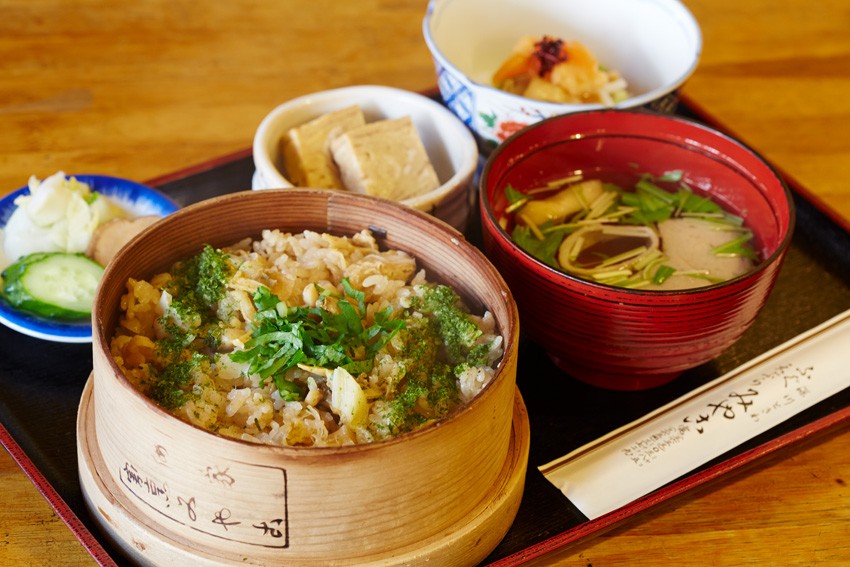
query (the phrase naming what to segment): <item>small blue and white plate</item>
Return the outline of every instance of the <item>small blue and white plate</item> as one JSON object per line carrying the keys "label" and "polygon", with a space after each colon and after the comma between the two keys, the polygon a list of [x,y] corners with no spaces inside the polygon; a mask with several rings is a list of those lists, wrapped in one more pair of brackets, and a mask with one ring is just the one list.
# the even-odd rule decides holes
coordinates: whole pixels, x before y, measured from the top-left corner
{"label": "small blue and white plate", "polygon": [[[165,216],[179,209],[179,205],[160,191],[133,181],[115,177],[100,175],[73,175],[78,181],[86,183],[95,191],[109,197],[135,216],[157,215]],[[90,343],[92,339],[91,320],[70,321],[52,320],[21,311],[11,306],[0,298],[0,324],[29,336],[49,341],[67,343]],[[18,196],[29,194],[29,188],[25,186],[5,196],[0,199],[0,252],[2,248],[3,229],[16,208],[14,201]],[[0,253],[0,271],[4,270],[8,262]]]}

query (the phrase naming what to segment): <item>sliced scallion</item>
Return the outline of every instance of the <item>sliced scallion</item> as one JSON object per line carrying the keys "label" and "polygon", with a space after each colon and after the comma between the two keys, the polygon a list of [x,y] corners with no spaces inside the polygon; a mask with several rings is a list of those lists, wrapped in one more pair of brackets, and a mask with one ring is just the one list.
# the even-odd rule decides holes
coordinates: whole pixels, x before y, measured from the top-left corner
{"label": "sliced scallion", "polygon": [[510,185],[506,185],[504,192],[508,203],[513,204],[519,201],[528,200],[528,196]]}
{"label": "sliced scallion", "polygon": [[610,257],[600,262],[598,266],[601,268],[618,264],[630,259],[637,257],[644,253],[648,250],[646,246],[641,246]]}
{"label": "sliced scallion", "polygon": [[662,262],[666,260],[666,256],[665,258],[659,249],[655,249],[650,252],[642,257],[631,266],[637,270],[642,270],[651,263],[658,261]]}
{"label": "sliced scallion", "polygon": [[621,269],[619,270],[615,270],[604,272],[593,273],[592,276],[595,280],[599,281],[610,280],[617,278],[627,278],[632,275],[631,271],[627,269]]}
{"label": "sliced scallion", "polygon": [[675,203],[676,199],[675,195],[659,187],[647,179],[642,179],[636,183],[636,190],[645,194],[646,195],[650,195],[668,205],[671,205]]}
{"label": "sliced scallion", "polygon": [[544,240],[545,238],[539,227],[523,214],[521,212],[517,215],[530,230],[538,240]]}
{"label": "sliced scallion", "polygon": [[529,197],[525,197],[525,198],[515,201],[505,208],[505,213],[509,214],[514,212],[519,209],[523,206],[529,201]]}
{"label": "sliced scallion", "polygon": [[597,218],[603,215],[614,203],[617,198],[618,194],[610,191],[605,191],[591,203],[590,203],[588,212],[585,218],[592,219]]}
{"label": "sliced scallion", "polygon": [[569,251],[568,257],[571,261],[575,261],[578,257],[584,245],[584,237],[576,235],[578,236]]}
{"label": "sliced scallion", "polygon": [[713,253],[718,256],[731,257],[740,257],[755,258],[755,254],[752,248],[747,245],[754,235],[748,231],[739,237],[718,246],[712,249]]}
{"label": "sliced scallion", "polygon": [[575,174],[547,182],[547,187],[560,187],[567,184],[574,183],[582,180],[583,176],[580,174]]}
{"label": "sliced scallion", "polygon": [[661,264],[657,269],[654,274],[652,279],[652,283],[656,285],[661,285],[670,277],[677,271],[670,266],[665,264]]}

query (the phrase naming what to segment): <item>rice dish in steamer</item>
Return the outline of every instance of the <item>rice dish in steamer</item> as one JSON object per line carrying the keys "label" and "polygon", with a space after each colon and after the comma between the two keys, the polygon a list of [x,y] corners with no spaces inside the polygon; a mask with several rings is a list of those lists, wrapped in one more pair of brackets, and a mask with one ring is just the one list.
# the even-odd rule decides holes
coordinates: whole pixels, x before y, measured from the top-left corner
{"label": "rice dish in steamer", "polygon": [[[219,343],[214,352],[204,352],[207,362],[194,367],[183,390],[188,394],[183,402],[169,409],[185,421],[229,437],[275,445],[316,446],[377,442],[411,429],[396,422],[396,401],[404,395],[405,381],[424,360],[412,354],[403,340],[428,314],[419,308],[436,287],[416,265],[415,259],[402,251],[380,249],[368,230],[346,238],[309,231],[297,234],[265,229],[258,241],[245,240],[222,250],[235,267],[216,310]],[[303,395],[288,400],[274,381],[250,372],[248,363],[231,360],[229,352],[244,352],[251,341],[257,310],[253,296],[264,287],[287,307],[326,308],[333,311],[336,299],[346,295],[344,281],[363,295],[363,326],[371,325],[383,313],[405,314],[407,326],[376,351],[370,371],[351,375],[369,406],[366,418],[352,420],[339,392],[333,388],[340,370],[328,366],[296,365],[286,371],[284,381],[298,385]],[[163,273],[146,281],[130,279],[122,299],[120,323],[110,346],[114,359],[130,381],[145,394],[150,392],[163,363],[162,346],[177,325],[184,329],[192,326],[175,315],[167,289],[175,274]],[[416,400],[416,428],[426,425],[472,399],[492,378],[502,354],[502,339],[489,312],[479,316],[467,315],[477,328],[475,339],[476,365],[455,360],[452,369],[456,380],[451,401],[433,402],[425,393]],[[205,349],[204,341],[197,337],[181,356],[192,357]]]}

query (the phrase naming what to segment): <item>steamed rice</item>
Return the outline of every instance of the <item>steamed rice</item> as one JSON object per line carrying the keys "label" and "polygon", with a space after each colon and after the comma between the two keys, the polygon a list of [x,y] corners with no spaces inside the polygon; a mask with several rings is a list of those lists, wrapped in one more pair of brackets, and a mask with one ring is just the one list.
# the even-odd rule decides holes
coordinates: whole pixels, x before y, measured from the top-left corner
{"label": "steamed rice", "polygon": [[[209,306],[213,321],[204,323],[177,310],[179,297],[173,295],[180,265],[147,281],[130,279],[122,299],[119,326],[110,346],[114,359],[132,384],[185,421],[233,438],[275,445],[318,446],[374,442],[429,424],[473,398],[489,383],[502,356],[503,345],[491,314],[469,315],[452,290],[450,295],[463,319],[475,326],[474,342],[461,350],[475,359],[460,360],[448,341],[424,354],[417,341],[442,323],[426,308],[444,288],[428,281],[424,270],[418,270],[414,258],[400,250],[381,250],[368,230],[346,238],[309,231],[294,234],[265,229],[257,242],[248,239],[218,251],[227,261],[229,271],[222,297]],[[279,313],[301,308],[338,314],[350,288],[362,294],[363,326],[377,325],[390,312],[390,319],[406,321],[375,353],[366,372],[348,372],[345,368],[359,368],[360,360],[349,366],[298,364],[273,379],[264,379],[235,353],[250,354],[253,336],[269,312],[258,315],[257,296],[267,290],[279,303],[276,308]],[[178,388],[163,395],[163,379],[182,364],[188,369]],[[421,375],[432,359],[439,359],[435,368],[450,368],[450,383],[438,383],[438,378]],[[187,337],[177,348],[175,338]]]}

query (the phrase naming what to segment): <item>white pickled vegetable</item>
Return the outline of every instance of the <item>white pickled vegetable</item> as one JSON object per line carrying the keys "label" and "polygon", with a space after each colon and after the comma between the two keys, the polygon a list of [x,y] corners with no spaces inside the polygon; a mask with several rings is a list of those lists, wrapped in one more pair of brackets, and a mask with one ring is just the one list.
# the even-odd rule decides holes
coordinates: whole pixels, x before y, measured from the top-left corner
{"label": "white pickled vegetable", "polygon": [[126,215],[122,209],[104,197],[92,191],[88,185],[73,178],[67,180],[63,172],[59,172],[41,181],[33,176],[29,181],[30,194],[18,197],[15,201],[17,207],[6,224],[3,243],[5,255],[11,262],[35,252],[59,252],[80,253],[85,252],[96,228],[109,219]]}

